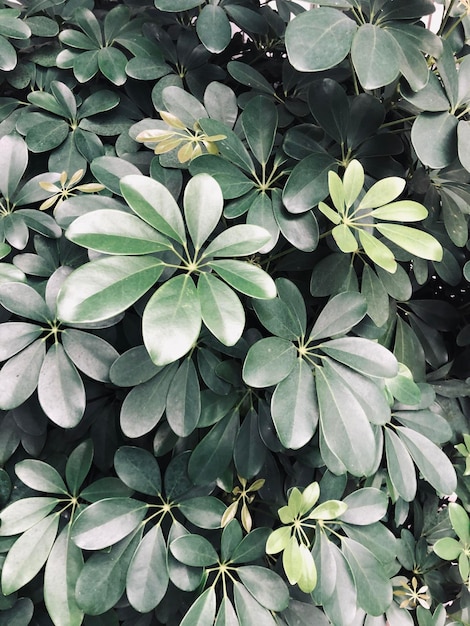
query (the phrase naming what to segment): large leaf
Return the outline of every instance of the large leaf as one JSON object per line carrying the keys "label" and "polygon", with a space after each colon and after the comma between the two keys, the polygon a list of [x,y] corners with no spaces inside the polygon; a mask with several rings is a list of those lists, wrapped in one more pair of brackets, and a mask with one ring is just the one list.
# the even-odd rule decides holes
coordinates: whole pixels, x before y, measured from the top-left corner
{"label": "large leaf", "polygon": [[376,229],[383,235],[391,241],[412,254],[425,259],[436,261],[441,261],[443,256],[443,250],[441,244],[429,233],[413,228],[397,224],[376,224]]}
{"label": "large leaf", "polygon": [[0,536],[9,536],[19,534],[29,529],[42,520],[53,510],[60,500],[52,497],[26,497],[11,503],[0,513]]}
{"label": "large leaf", "polygon": [[395,40],[386,30],[374,24],[363,24],[355,33],[351,49],[352,62],[360,82],[364,89],[371,90],[390,84],[398,77],[400,70],[400,49]]}
{"label": "large leaf", "polygon": [[29,345],[43,333],[42,328],[38,325],[26,322],[5,322],[0,325],[0,360],[6,360]]}
{"label": "large leaf", "polygon": [[248,351],[243,368],[243,378],[246,383],[253,387],[260,388],[275,385],[287,377],[295,365],[297,354],[295,347],[291,341],[276,337],[269,337],[256,342]]}
{"label": "large leaf", "polygon": [[321,344],[321,350],[334,359],[363,374],[375,377],[394,377],[398,372],[398,366],[397,361],[393,354],[381,345],[370,340],[359,337],[341,337]]}
{"label": "large leaf", "polygon": [[349,538],[342,538],[342,547],[343,553],[347,560],[353,574],[357,593],[357,601],[360,607],[371,615],[377,616],[382,614],[392,604],[393,594],[392,584],[381,563],[369,550],[359,543]]}
{"label": "large leaf", "polygon": [[219,558],[217,552],[211,543],[207,539],[200,535],[192,534],[188,534],[179,537],[172,542],[169,547],[172,554],[181,562],[187,565],[194,566],[199,566],[206,567],[215,564]]}
{"label": "large leaf", "polygon": [[186,354],[197,340],[200,332],[202,320],[200,303],[195,284],[189,274],[182,274],[168,280],[153,294],[144,311],[142,322],[143,337],[145,345],[154,363],[158,365],[165,365],[173,362]]}
{"label": "large leaf", "polygon": [[269,241],[270,236],[267,230],[257,225],[245,224],[240,224],[228,228],[218,235],[209,245],[204,251],[204,256],[224,257],[243,256],[247,256],[259,251],[263,245]]}
{"label": "large leaf", "polygon": [[283,202],[288,211],[294,214],[303,213],[314,207],[328,195],[328,172],[337,170],[337,165],[332,156],[325,152],[313,154],[302,159],[293,169],[284,188],[283,195]]}
{"label": "large leaf", "polygon": [[[209,262],[208,265],[224,280],[230,285],[240,292],[255,298],[264,299],[269,299],[276,296],[276,287],[274,282],[270,276],[263,270],[255,265],[235,259],[223,259]],[[253,225],[249,228],[255,228]]]}
{"label": "large leaf", "polygon": [[374,467],[376,455],[376,446],[374,434],[364,411],[348,387],[343,385],[340,376],[339,378],[326,362],[323,367],[316,369],[316,387],[320,412],[320,423],[325,443],[334,455],[338,457],[345,466],[355,476],[368,475]]}
{"label": "large leaf", "polygon": [[55,468],[45,462],[34,459],[25,459],[15,465],[15,472],[22,482],[33,489],[42,492],[60,494],[67,494],[68,492],[65,483]]}
{"label": "large leaf", "polygon": [[425,112],[418,116],[413,125],[411,132],[411,137],[414,148],[420,160],[426,165],[434,169],[440,169],[445,167],[451,163],[457,156],[457,129],[458,121],[456,117],[448,112],[437,113]]}
{"label": "large leaf", "polygon": [[216,227],[222,215],[223,207],[223,198],[221,189],[215,179],[206,174],[198,174],[189,181],[185,189],[183,202],[184,206],[184,212],[188,230],[196,251],[198,251]]}
{"label": "large leaf", "polygon": [[327,133],[340,144],[345,143],[349,124],[349,105],[347,96],[343,88],[335,81],[326,77],[325,79],[314,82],[308,92],[308,101],[309,107],[316,120]]}
{"label": "large leaf", "polygon": [[174,433],[181,437],[186,437],[196,428],[201,412],[201,401],[199,381],[196,369],[192,359],[186,358],[179,367],[171,382],[169,387],[166,405],[166,416],[169,424]]}
{"label": "large leaf", "polygon": [[232,456],[235,438],[237,432],[239,428],[239,418],[238,411],[234,411],[225,417],[216,424],[193,449],[188,466],[188,475],[195,484],[207,484],[215,480],[222,475],[229,464]]}
{"label": "large leaf", "polygon": [[237,573],[241,581],[245,587],[258,602],[264,607],[270,610],[278,612],[284,610],[289,605],[289,594],[287,586],[280,576],[268,568],[255,565],[250,566],[244,566],[237,568]]}
{"label": "large leaf", "polygon": [[47,561],[44,576],[44,600],[49,615],[56,626],[81,626],[84,616],[83,612],[78,606],[75,594],[75,586],[83,565],[83,558],[81,550],[69,539],[69,527],[65,526],[55,542]]}
{"label": "large leaf", "polygon": [[165,595],[168,586],[169,578],[167,566],[167,549],[164,537],[160,525],[155,525],[144,537],[137,549],[131,561],[126,578],[126,592],[130,603],[138,612],[147,613],[157,606]]}
{"label": "large leaf", "polygon": [[190,607],[180,624],[180,626],[211,626],[213,625],[216,613],[216,594],[213,586],[211,586],[202,593]]}
{"label": "large leaf", "polygon": [[223,51],[231,41],[231,29],[229,20],[223,8],[218,5],[206,4],[198,15],[196,26],[196,30],[199,37],[205,48],[212,53],[217,54]]}
{"label": "large leaf", "polygon": [[128,60],[124,53],[117,48],[108,46],[106,47],[102,47],[98,52],[97,59],[99,68],[105,77],[117,86],[123,85],[127,79],[126,71],[125,70]]}
{"label": "large leaf", "polygon": [[116,452],[114,458],[114,466],[116,473],[123,483],[132,489],[138,492],[153,496],[158,496],[161,491],[161,478],[160,469],[157,461],[153,455],[145,449],[132,446],[121,446]]}
{"label": "large leaf", "polygon": [[163,269],[161,262],[156,258],[149,256],[143,257],[105,257],[81,266],[67,278],[62,287],[58,297],[58,317],[64,321],[71,323],[92,322],[102,321],[119,314],[139,299],[158,279]]}
{"label": "large leaf", "polygon": [[75,329],[68,329],[62,333],[62,344],[66,353],[78,369],[94,380],[105,382],[109,382],[109,372],[111,366],[119,356],[117,350],[106,341],[100,337],[90,333]]}
{"label": "large leaf", "polygon": [[276,623],[270,611],[262,606],[241,583],[235,582],[234,585],[234,594],[235,606],[240,626],[252,626],[256,623],[259,626],[275,626]]}
{"label": "large leaf", "polygon": [[166,187],[157,181],[147,177],[132,174],[123,177],[120,182],[121,193],[134,212],[151,226],[168,237],[180,243],[186,243],[186,238],[183,220],[180,210],[175,200]]}
{"label": "large leaf", "polygon": [[61,344],[55,343],[49,348],[42,365],[38,381],[38,398],[43,410],[53,422],[64,428],[72,428],[79,423],[84,413],[86,405],[86,398],[84,385],[80,376],[73,363],[67,355]]}
{"label": "large leaf", "polygon": [[15,408],[19,406],[29,398],[37,387],[40,372],[45,356],[45,345],[41,338],[37,340],[5,363],[0,371],[0,408],[5,409]]}
{"label": "large leaf", "polygon": [[156,230],[137,217],[120,211],[102,209],[90,212],[77,218],[66,231],[66,236],[70,241],[87,248],[108,254],[138,255],[143,254],[148,254],[168,249],[171,244],[166,238],[161,236]]}
{"label": "large leaf", "polygon": [[456,476],[454,468],[450,460],[438,446],[421,434],[411,429],[399,426],[395,428],[398,435],[409,451],[414,461],[425,479],[439,492],[443,494],[450,494],[454,492],[456,487]]}
{"label": "large leaf", "polygon": [[270,156],[274,141],[277,129],[278,117],[276,108],[270,99],[263,96],[257,96],[249,101],[243,112],[241,117],[242,125],[248,144],[255,157],[261,165],[265,166]]}
{"label": "large leaf", "polygon": [[60,518],[58,514],[51,514],[27,530],[15,543],[9,551],[3,565],[1,581],[3,594],[8,595],[16,591],[33,579],[43,566],[48,557],[56,537]]}
{"label": "large leaf", "polygon": [[0,192],[7,201],[12,200],[21,179],[27,166],[28,160],[28,152],[26,144],[22,138],[17,135],[3,136],[0,140]]}
{"label": "large leaf", "polygon": [[354,35],[357,29],[356,23],[343,13],[332,8],[315,8],[300,14],[288,23],[285,37],[288,56],[290,62],[298,71],[311,72],[328,69],[340,63],[349,53]]}
{"label": "large leaf", "polygon": [[333,297],[326,305],[317,318],[309,337],[309,341],[321,339],[347,333],[352,328],[361,321],[365,315],[367,310],[367,305],[364,299],[360,294],[353,292],[344,292]]}
{"label": "large leaf", "polygon": [[88,550],[99,550],[111,546],[127,536],[135,530],[143,519],[147,510],[147,505],[131,498],[117,497],[102,500],[92,504],[82,511],[74,523],[71,534],[71,538],[78,547]]}
{"label": "large leaf", "polygon": [[245,315],[243,306],[238,297],[233,290],[224,283],[214,276],[208,273],[201,273],[198,283],[197,292],[201,308],[202,320],[207,327],[224,345],[231,346],[235,344],[240,338],[244,328],[245,322]]}
{"label": "large leaf", "polygon": [[319,416],[315,388],[314,377],[310,366],[302,359],[297,359],[293,368],[290,372],[277,386],[272,397],[271,406],[272,418],[280,441],[284,447],[292,449],[299,449],[310,441],[317,427]]}
{"label": "large leaf", "polygon": [[41,323],[51,319],[52,316],[42,296],[31,286],[26,284],[14,282],[0,284],[0,303],[8,310],[23,317],[37,321]]}

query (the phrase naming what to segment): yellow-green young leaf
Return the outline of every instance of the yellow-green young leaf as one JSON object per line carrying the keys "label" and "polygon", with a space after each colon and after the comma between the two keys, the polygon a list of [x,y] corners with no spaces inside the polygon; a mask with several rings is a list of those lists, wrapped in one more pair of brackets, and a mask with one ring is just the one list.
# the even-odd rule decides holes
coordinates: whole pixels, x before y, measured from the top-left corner
{"label": "yellow-green young leaf", "polygon": [[284,570],[291,585],[296,584],[302,573],[302,566],[303,562],[302,553],[298,542],[296,538],[292,535],[284,550],[282,559]]}
{"label": "yellow-green young leaf", "polygon": [[280,519],[283,524],[289,524],[294,521],[296,514],[289,506],[282,506],[278,511],[278,515]]}
{"label": "yellow-green young leaf", "polygon": [[226,527],[229,523],[231,521],[235,518],[238,508],[238,500],[234,502],[233,502],[228,506],[223,515],[221,521],[220,525],[222,528]]}
{"label": "yellow-green young leaf", "polygon": [[242,506],[241,513],[241,520],[243,527],[244,528],[246,532],[250,533],[252,526],[252,520],[251,515],[248,508],[246,504],[246,502],[244,502]]}
{"label": "yellow-green young leaf", "polygon": [[427,209],[421,204],[417,202],[409,200],[403,200],[401,201],[393,202],[372,211],[371,215],[375,218],[392,221],[410,222],[423,220],[427,217],[428,213]]}
{"label": "yellow-green young leaf", "polygon": [[284,550],[287,546],[290,540],[291,534],[291,527],[285,526],[275,530],[270,534],[266,543],[266,554],[276,554]]}
{"label": "yellow-green young leaf", "polygon": [[353,159],[347,167],[343,177],[344,197],[346,208],[349,209],[358,197],[364,185],[364,171],[362,166],[359,161]]}
{"label": "yellow-green young leaf", "polygon": [[317,572],[314,560],[312,554],[306,545],[302,544],[299,546],[302,563],[300,576],[297,582],[300,589],[305,593],[310,593],[315,589],[317,582]]}
{"label": "yellow-green young leaf", "polygon": [[360,229],[359,234],[359,238],[364,251],[374,263],[390,273],[395,273],[397,268],[397,263],[391,250],[382,242],[366,231]]}
{"label": "yellow-green young leaf", "polygon": [[436,554],[441,558],[445,560],[453,560],[457,559],[464,549],[463,545],[459,542],[453,538],[449,537],[445,537],[440,539],[434,544],[433,549]]}
{"label": "yellow-green young leaf", "polygon": [[358,244],[356,239],[352,231],[348,225],[344,224],[340,224],[331,231],[336,243],[343,253],[348,253],[355,252],[358,248]]}
{"label": "yellow-green young leaf", "polygon": [[328,183],[330,195],[331,198],[335,207],[340,214],[344,215],[345,203],[345,195],[343,185],[343,183],[337,173],[331,170],[328,174]]}
{"label": "yellow-green young leaf", "polygon": [[388,177],[377,182],[370,188],[361,201],[357,209],[373,209],[388,204],[397,198],[403,190],[405,186],[405,180],[397,177]]}
{"label": "yellow-green young leaf", "polygon": [[313,482],[305,488],[302,494],[302,503],[301,514],[307,513],[317,502],[320,495],[320,488],[318,482]]}
{"label": "yellow-green young leaf", "polygon": [[324,502],[314,509],[309,515],[309,519],[313,519],[330,520],[335,519],[347,511],[348,505],[344,502],[336,500],[330,500],[325,502]]}
{"label": "yellow-green young leaf", "polygon": [[288,500],[288,507],[294,517],[299,514],[301,510],[302,506],[302,495],[300,491],[296,486],[290,490]]}
{"label": "yellow-green young leaf", "polygon": [[425,259],[436,261],[441,261],[443,256],[443,250],[441,245],[431,234],[409,227],[396,224],[377,224],[376,229],[387,238],[394,243],[412,254]]}
{"label": "yellow-green young leaf", "polygon": [[468,582],[470,571],[470,565],[469,558],[463,551],[459,556],[458,562],[459,570],[462,579],[465,583],[469,583]]}
{"label": "yellow-green young leaf", "polygon": [[326,203],[322,202],[321,201],[318,205],[319,210],[331,221],[335,224],[337,225],[341,223],[341,218],[339,214],[328,206]]}

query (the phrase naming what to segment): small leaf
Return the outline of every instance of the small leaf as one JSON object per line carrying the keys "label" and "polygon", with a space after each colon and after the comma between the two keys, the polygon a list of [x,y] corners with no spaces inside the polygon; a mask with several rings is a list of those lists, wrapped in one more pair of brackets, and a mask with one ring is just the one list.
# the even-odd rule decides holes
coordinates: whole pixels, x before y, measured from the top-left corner
{"label": "small leaf", "polygon": [[243,368],[243,378],[246,383],[253,387],[260,388],[275,385],[288,376],[295,364],[297,356],[297,352],[292,342],[287,340],[276,337],[271,337],[262,339],[251,346],[247,354]]}
{"label": "small leaf", "polygon": [[405,226],[396,224],[376,224],[376,229],[391,241],[411,253],[421,258],[437,261],[442,261],[443,251],[441,244],[429,233],[420,230]]}
{"label": "small leaf", "polygon": [[217,562],[219,558],[217,552],[209,541],[200,535],[190,534],[179,537],[170,543],[170,552],[181,562],[187,565],[207,567]]}
{"label": "small leaf", "polygon": [[198,174],[189,181],[185,189],[183,202],[184,208],[184,212],[188,230],[196,250],[199,250],[216,227],[222,215],[223,207],[223,198],[221,189],[215,179],[206,174]]}
{"label": "small leaf", "polygon": [[445,537],[440,539],[433,545],[433,549],[436,554],[441,558],[445,560],[450,560],[455,561],[460,555],[463,552],[464,548],[462,544],[453,538],[449,537]]}
{"label": "small leaf", "polygon": [[161,493],[161,475],[157,460],[151,453],[144,449],[133,446],[121,446],[116,452],[114,458],[114,466],[116,473],[123,483],[135,491],[149,495],[156,496]]}
{"label": "small leaf", "polygon": [[225,345],[230,346],[234,345],[241,337],[245,323],[245,315],[243,306],[235,292],[219,279],[208,273],[201,273],[198,282],[197,291],[201,307],[202,320],[207,327],[218,340]]}
{"label": "small leaf", "polygon": [[449,515],[453,529],[463,544],[470,544],[470,519],[465,509],[459,504],[451,501],[448,506]]}

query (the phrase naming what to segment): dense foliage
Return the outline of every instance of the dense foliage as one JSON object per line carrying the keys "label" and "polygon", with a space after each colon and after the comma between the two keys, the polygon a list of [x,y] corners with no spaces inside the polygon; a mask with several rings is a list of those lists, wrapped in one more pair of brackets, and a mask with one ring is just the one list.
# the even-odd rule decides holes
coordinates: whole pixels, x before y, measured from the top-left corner
{"label": "dense foliage", "polygon": [[470,125],[470,11],[469,0],[446,0],[437,33],[428,28],[436,4],[430,0],[322,0],[308,10],[291,0],[0,0],[0,563],[1,567],[0,626],[373,626],[470,624],[470,305],[469,301]]}

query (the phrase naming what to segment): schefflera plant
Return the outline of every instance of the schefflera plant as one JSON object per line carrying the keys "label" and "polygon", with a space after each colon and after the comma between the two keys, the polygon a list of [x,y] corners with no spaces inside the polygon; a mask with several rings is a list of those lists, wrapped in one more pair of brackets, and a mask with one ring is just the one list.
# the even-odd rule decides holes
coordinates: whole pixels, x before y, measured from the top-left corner
{"label": "schefflera plant", "polygon": [[165,282],[152,293],[143,311],[142,328],[144,343],[154,363],[161,366],[171,363],[188,353],[198,340],[203,321],[210,332],[224,345],[232,347],[241,337],[245,324],[245,309],[234,289],[256,299],[270,299],[276,296],[275,283],[267,273],[255,264],[235,258],[253,255],[270,239],[269,232],[258,226],[240,224],[223,230],[209,241],[222,216],[223,200],[220,186],[210,175],[200,174],[189,180],[183,195],[183,213],[167,188],[158,181],[142,175],[128,175],[121,179],[121,193],[134,213],[110,209],[100,209],[78,217],[66,230],[66,237],[73,242],[105,255],[80,267],[64,282],[58,298],[58,317],[69,323],[95,323],[120,314],[152,289],[165,271]]}
{"label": "schefflera plant", "polygon": [[363,166],[356,160],[352,160],[345,169],[343,180],[333,171],[328,172],[328,183],[330,196],[334,209],[324,202],[318,204],[319,209],[335,226],[331,229],[331,234],[340,250],[345,253],[364,253],[377,265],[391,273],[396,273],[398,265],[393,252],[374,232],[378,233],[397,246],[418,257],[433,261],[441,261],[443,254],[442,245],[429,233],[397,222],[414,222],[424,220],[428,215],[427,209],[418,202],[407,199],[397,200],[405,187],[406,181],[399,177],[387,177],[378,181],[364,194],[363,190],[365,179]]}

